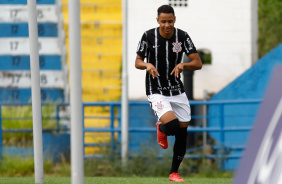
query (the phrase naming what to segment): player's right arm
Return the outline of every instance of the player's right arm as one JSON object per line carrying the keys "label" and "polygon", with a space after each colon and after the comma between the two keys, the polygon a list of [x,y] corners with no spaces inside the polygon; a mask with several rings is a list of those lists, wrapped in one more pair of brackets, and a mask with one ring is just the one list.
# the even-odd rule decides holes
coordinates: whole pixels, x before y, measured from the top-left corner
{"label": "player's right arm", "polygon": [[148,63],[144,62],[144,58],[143,58],[137,54],[135,63],[135,67],[138,69],[144,70],[145,68],[149,74],[152,75],[153,79],[157,76],[156,75],[160,76],[156,68],[150,63]]}

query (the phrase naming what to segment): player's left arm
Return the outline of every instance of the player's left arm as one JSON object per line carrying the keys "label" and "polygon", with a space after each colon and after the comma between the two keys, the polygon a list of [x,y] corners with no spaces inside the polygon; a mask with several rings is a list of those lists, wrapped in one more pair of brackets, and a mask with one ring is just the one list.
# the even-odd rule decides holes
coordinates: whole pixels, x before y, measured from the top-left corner
{"label": "player's left arm", "polygon": [[179,75],[183,70],[184,69],[193,71],[196,70],[200,70],[202,67],[202,62],[200,57],[198,53],[193,53],[188,56],[191,61],[188,63],[180,63],[172,70],[171,75],[175,74],[175,77],[179,77]]}

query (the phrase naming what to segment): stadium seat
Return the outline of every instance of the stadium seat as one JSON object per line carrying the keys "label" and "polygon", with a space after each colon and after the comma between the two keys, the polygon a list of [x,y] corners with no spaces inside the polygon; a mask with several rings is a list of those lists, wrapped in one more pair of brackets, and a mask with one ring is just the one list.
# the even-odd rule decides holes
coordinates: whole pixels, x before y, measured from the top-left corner
{"label": "stadium seat", "polygon": [[[120,99],[121,93],[121,72],[122,50],[122,13],[121,0],[81,0],[81,41],[82,45],[81,49],[82,53],[82,98],[84,102],[95,101],[116,101]],[[110,126],[110,119],[104,119],[110,116],[109,107],[85,107],[84,112],[84,116],[87,117],[84,122],[84,127],[101,128]],[[108,143],[111,139],[111,132],[86,132],[84,139],[85,143]],[[68,0],[62,0],[62,10],[64,17],[65,41],[67,53],[67,63],[69,63],[69,58],[68,7]],[[93,146],[95,147],[85,147],[85,154],[90,155],[101,154],[101,147]],[[118,124],[116,119],[115,124],[116,128]],[[115,137],[117,138],[117,133],[115,133]]]}
{"label": "stadium seat", "polygon": [[[81,26],[81,37],[83,38],[87,38],[91,37],[91,38],[110,37],[117,37],[121,38],[122,36],[122,24],[118,23],[104,23],[101,21],[96,21],[98,22],[84,23]],[[65,23],[64,28],[66,31],[66,37],[68,37],[68,24],[66,24]]]}
{"label": "stadium seat", "polygon": [[[81,10],[80,8],[81,14],[81,20],[82,22],[89,21],[121,21],[122,19],[121,6],[118,4],[92,4],[94,3],[90,4],[81,5]],[[64,20],[67,21],[68,21],[68,7],[63,5],[62,10],[65,15]]]}
{"label": "stadium seat", "polygon": [[82,70],[117,70],[119,71],[121,67],[121,65],[120,61],[113,61],[103,62],[92,60],[94,61],[84,61],[82,64]]}
{"label": "stadium seat", "polygon": [[[120,0],[103,0],[102,3],[101,2],[101,0],[81,0],[80,3],[83,4],[100,4],[98,3],[102,4],[120,4],[120,6],[122,1]],[[65,5],[69,4],[68,3],[68,0],[62,0],[62,4]]]}

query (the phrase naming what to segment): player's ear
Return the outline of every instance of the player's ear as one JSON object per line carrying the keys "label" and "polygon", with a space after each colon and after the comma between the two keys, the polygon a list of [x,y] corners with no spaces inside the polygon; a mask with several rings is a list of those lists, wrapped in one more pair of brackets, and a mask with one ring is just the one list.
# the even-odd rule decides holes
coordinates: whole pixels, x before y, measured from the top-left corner
{"label": "player's ear", "polygon": [[174,18],[174,24],[176,21],[176,15]]}
{"label": "player's ear", "polygon": [[159,25],[159,18],[157,17],[156,19]]}

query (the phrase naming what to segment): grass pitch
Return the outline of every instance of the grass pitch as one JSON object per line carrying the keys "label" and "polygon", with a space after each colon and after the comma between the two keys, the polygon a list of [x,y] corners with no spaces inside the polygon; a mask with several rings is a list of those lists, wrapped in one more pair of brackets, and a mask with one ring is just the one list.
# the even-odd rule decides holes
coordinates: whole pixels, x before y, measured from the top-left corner
{"label": "grass pitch", "polygon": [[[92,183],[99,184],[153,184],[170,184],[175,183],[177,182],[172,182],[168,180],[168,177],[85,177],[84,182],[86,184],[94,184]],[[192,177],[194,178],[182,177],[187,181],[184,183],[197,184],[230,184],[232,180],[231,178],[204,178]],[[0,184],[33,184],[35,180],[34,179],[33,177],[0,177]],[[44,180],[44,184],[71,184],[71,178],[69,177],[45,177]]]}

